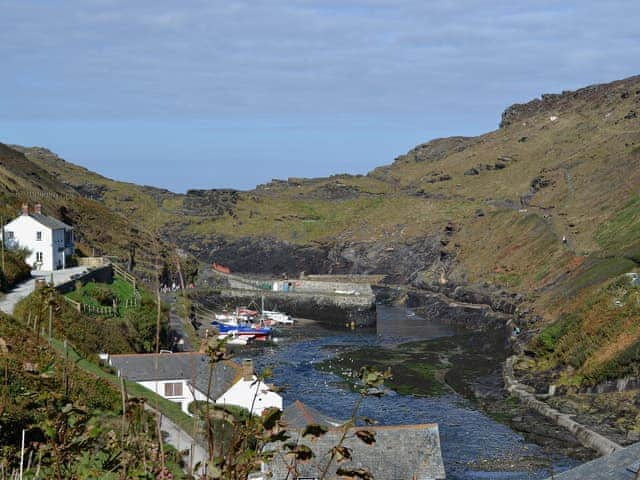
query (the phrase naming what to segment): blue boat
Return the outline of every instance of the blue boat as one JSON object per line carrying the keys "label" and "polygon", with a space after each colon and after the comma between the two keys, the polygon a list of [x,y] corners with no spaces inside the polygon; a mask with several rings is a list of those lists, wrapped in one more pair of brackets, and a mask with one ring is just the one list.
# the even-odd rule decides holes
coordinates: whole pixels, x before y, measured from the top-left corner
{"label": "blue boat", "polygon": [[230,324],[217,321],[212,321],[211,325],[217,328],[220,334],[234,333],[240,336],[246,335],[256,337],[256,339],[265,338],[272,334],[272,329],[267,327],[262,327],[250,325],[234,324]]}

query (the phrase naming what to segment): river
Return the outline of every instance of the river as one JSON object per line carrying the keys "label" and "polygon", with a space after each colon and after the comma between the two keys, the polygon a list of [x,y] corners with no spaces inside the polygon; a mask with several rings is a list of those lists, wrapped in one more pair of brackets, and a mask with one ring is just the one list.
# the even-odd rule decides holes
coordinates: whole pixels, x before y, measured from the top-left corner
{"label": "river", "polygon": [[[336,419],[345,419],[345,412],[350,412],[358,397],[344,377],[336,374],[344,367],[337,365],[336,358],[349,359],[350,352],[362,349],[366,352],[387,352],[408,342],[427,342],[436,339],[456,338],[460,331],[452,327],[422,318],[404,309],[379,306],[377,328],[350,331],[346,328],[332,328],[313,322],[291,328],[272,342],[258,343],[244,352],[241,357],[251,357],[258,368],[270,367],[273,372],[272,382],[285,388],[283,394],[285,406],[297,399]],[[390,389],[382,398],[370,397],[365,399],[359,414],[376,420],[382,425],[421,423],[438,423],[443,457],[448,479],[457,480],[482,479],[511,480],[548,478],[552,468],[555,473],[574,466],[578,463],[560,455],[550,456],[535,444],[528,443],[515,431],[482,413],[474,403],[448,388],[443,392],[430,396],[397,393]]]}

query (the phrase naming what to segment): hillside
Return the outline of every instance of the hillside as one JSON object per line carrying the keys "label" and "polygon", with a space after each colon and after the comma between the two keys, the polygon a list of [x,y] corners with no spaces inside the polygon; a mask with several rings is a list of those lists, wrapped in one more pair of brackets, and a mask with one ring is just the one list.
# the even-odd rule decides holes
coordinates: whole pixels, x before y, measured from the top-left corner
{"label": "hillside", "polygon": [[[163,465],[172,472],[174,478],[187,478],[181,472],[173,449],[165,446],[165,454],[159,454],[154,418],[145,412],[141,401],[132,394],[125,404],[126,416],[122,413],[123,403],[116,378],[102,371],[98,365],[79,359],[73,360],[74,351],[65,349],[63,342],[54,340],[50,343],[28,324],[0,313],[0,354],[3,366],[2,399],[0,403],[0,465],[7,478],[19,478],[21,455],[20,447],[24,440],[24,478],[100,478],[107,479],[128,478],[136,479],[159,478]],[[92,365],[88,369],[80,364]]]}
{"label": "hillside", "polygon": [[[67,162],[45,149],[13,147],[26,155],[2,167],[8,186],[20,162],[28,161],[33,172],[16,179],[22,182],[34,175],[74,199],[64,205],[79,225],[88,225],[84,216],[111,215],[123,236],[112,248],[122,252],[134,234],[124,218],[146,231],[160,231],[165,238],[205,261],[218,261],[240,271],[267,272],[387,273],[389,282],[408,283],[427,289],[446,283],[482,291],[519,293],[522,297],[521,312],[534,312],[549,322],[564,314],[582,311],[586,298],[602,298],[602,309],[610,306],[609,281],[636,267],[640,258],[640,116],[640,76],[619,81],[541,97],[530,102],[511,106],[503,113],[499,129],[480,136],[438,139],[425,143],[366,175],[337,175],[326,178],[275,180],[249,191],[219,190],[192,190],[184,194],[112,180]],[[610,345],[634,345],[640,338],[640,319],[633,315],[629,321],[607,333],[607,342],[588,352],[604,365],[622,353]],[[592,310],[587,310],[573,326],[583,332]],[[87,228],[87,245],[101,236],[93,225]],[[588,379],[592,382],[621,373],[615,369]]]}
{"label": "hillside", "polygon": [[154,274],[157,251],[161,257],[160,264],[174,264],[175,249],[158,237],[152,221],[142,225],[113,210],[99,201],[87,196],[85,191],[77,190],[61,181],[49,165],[33,161],[18,150],[0,143],[0,214],[6,222],[16,216],[22,203],[42,203],[44,213],[55,217],[73,226],[75,231],[76,249],[81,256],[100,255],[107,255],[124,264],[129,263],[133,255],[136,273],[151,279]]}

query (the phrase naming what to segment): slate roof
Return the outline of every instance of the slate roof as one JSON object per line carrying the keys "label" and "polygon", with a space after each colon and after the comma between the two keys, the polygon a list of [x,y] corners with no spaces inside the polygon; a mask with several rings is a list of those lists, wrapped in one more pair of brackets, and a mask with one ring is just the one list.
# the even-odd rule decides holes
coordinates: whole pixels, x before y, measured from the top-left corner
{"label": "slate roof", "polygon": [[317,410],[304,404],[298,400],[284,408],[281,421],[285,423],[288,430],[301,430],[310,424],[321,425],[329,428],[341,425],[344,422],[328,417]]}
{"label": "slate roof", "polygon": [[[137,382],[142,381],[183,380],[194,381],[194,387],[205,395],[207,391],[209,374],[209,364],[207,356],[199,353],[186,352],[185,353],[147,354],[110,355],[110,364],[126,379]],[[210,395],[211,399],[216,399],[234,385],[240,377],[241,367],[233,361],[224,361],[215,364]]]}
{"label": "slate roof", "polygon": [[[336,475],[337,467],[352,468],[367,468],[375,479],[388,480],[445,480],[445,472],[441,453],[438,426],[434,424],[416,425],[387,426],[379,427],[357,427],[350,430],[343,445],[352,450],[352,460],[338,463],[334,461],[330,467],[327,479],[343,478]],[[308,436],[301,439],[299,431],[292,434],[288,442],[300,442],[310,447],[314,453],[314,458],[305,462],[299,462],[296,466],[297,475],[291,476],[286,458],[281,455],[275,455],[273,460],[265,469],[272,474],[273,480],[319,477],[321,470],[328,460],[331,448],[339,443],[343,431],[339,428],[334,428],[318,438]],[[370,445],[365,443],[355,436],[355,431],[360,428],[375,432],[376,442]],[[272,444],[269,449],[279,449],[279,444]]]}
{"label": "slate roof", "polygon": [[553,480],[599,480],[603,479],[612,480],[632,480],[636,478],[636,473],[640,459],[640,441],[628,447],[603,457],[590,461],[575,468],[559,474],[554,475]]}
{"label": "slate roof", "polygon": [[63,229],[68,230],[74,229],[72,227],[57,219],[46,215],[34,213],[31,213],[28,215],[39,223],[53,230]]}

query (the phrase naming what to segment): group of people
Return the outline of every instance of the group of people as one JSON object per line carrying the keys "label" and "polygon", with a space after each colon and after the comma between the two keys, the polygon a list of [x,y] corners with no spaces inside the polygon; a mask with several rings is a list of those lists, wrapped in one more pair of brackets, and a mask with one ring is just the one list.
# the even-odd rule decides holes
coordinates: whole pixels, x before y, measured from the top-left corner
{"label": "group of people", "polygon": [[[176,282],[172,282],[171,287],[167,284],[162,284],[160,288],[161,292],[164,293],[173,292],[177,291],[181,289],[180,285],[176,284]],[[191,289],[195,288],[195,284],[192,282],[185,286],[187,287],[184,288]]]}

